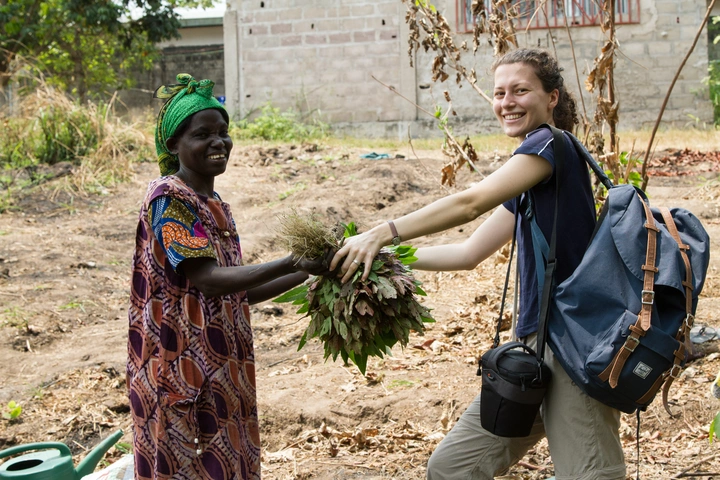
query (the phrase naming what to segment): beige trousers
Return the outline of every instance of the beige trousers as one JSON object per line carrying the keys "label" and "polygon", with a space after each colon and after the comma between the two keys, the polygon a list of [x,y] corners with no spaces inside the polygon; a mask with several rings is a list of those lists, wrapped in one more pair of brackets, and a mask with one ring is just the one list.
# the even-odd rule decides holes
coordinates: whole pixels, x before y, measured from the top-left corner
{"label": "beige trousers", "polygon": [[[552,380],[530,436],[522,438],[505,438],[496,436],[483,429],[480,422],[480,395],[477,396],[433,453],[428,464],[426,478],[430,480],[491,480],[497,475],[501,475],[522,458],[530,448],[546,436],[554,466],[556,480],[624,480],[626,472],[622,447],[619,437],[620,412],[587,396],[572,382],[555,358],[550,348],[546,347],[544,359],[552,372]],[[536,336],[531,334],[526,343],[535,348]]]}

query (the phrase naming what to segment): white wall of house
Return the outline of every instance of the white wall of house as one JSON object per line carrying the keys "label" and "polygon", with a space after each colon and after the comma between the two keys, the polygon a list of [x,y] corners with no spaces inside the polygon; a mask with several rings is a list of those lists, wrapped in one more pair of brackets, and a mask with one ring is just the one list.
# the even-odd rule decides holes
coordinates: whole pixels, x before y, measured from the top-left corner
{"label": "white wall of house", "polygon": [[223,17],[218,18],[189,20],[182,22],[182,26],[179,31],[180,38],[168,40],[157,45],[161,50],[170,47],[204,46],[209,45],[222,45],[224,41],[223,30]]}
{"label": "white wall of house", "polygon": [[[443,91],[449,90],[457,116],[452,119],[457,131],[472,133],[496,129],[489,104],[466,84],[460,88],[451,79],[442,84],[432,82],[430,68],[432,55],[421,51],[416,54],[414,68],[410,67],[407,51],[408,30],[404,20],[407,7],[399,0],[229,0],[224,18],[226,94],[228,109],[237,117],[246,115],[268,102],[282,109],[291,108],[305,112],[318,112],[324,120],[337,126],[377,135],[407,135],[408,128],[418,136],[435,130],[432,119],[422,110],[434,111],[436,105],[445,106]],[[706,9],[707,0],[640,0],[640,24],[618,26],[617,36],[621,52],[616,61],[616,90],[620,108],[621,128],[649,127],[654,123],[673,76],[691,45]],[[593,100],[576,79],[572,51],[577,59],[579,80],[582,85],[604,41],[599,27],[572,27],[572,46],[565,29],[521,31],[518,35],[519,46],[539,46],[555,51],[565,69],[568,87],[583,99],[588,117],[594,113]],[[701,79],[707,75],[707,36],[704,32],[675,86],[663,117],[664,123],[679,125],[696,122],[712,122],[712,107]],[[492,61],[492,50],[482,45],[477,54],[465,53],[464,65],[476,68],[480,87],[489,92],[492,87],[489,66]],[[439,0],[434,2],[455,28],[456,0]],[[457,41],[470,40],[470,35],[460,34]]]}

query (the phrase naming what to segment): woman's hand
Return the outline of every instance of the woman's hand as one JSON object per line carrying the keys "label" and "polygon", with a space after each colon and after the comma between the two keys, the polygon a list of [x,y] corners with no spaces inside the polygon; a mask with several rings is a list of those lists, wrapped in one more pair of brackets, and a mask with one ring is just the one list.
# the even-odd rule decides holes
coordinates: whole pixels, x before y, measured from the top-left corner
{"label": "woman's hand", "polygon": [[333,269],[329,268],[329,266],[336,252],[335,249],[329,248],[328,249],[323,257],[315,259],[299,258],[293,258],[294,265],[297,270],[306,272],[311,275],[322,276],[328,276],[333,274]]}
{"label": "woman's hand", "polygon": [[[365,233],[346,238],[342,246],[336,253],[330,265],[330,270],[342,276],[341,282],[345,283],[351,279],[362,263],[364,266],[364,271],[362,276],[362,280],[366,280],[371,270],[373,261],[380,250],[387,242],[383,239],[388,235],[382,229],[389,231],[387,224],[382,224]],[[340,266],[339,271],[335,270]]]}

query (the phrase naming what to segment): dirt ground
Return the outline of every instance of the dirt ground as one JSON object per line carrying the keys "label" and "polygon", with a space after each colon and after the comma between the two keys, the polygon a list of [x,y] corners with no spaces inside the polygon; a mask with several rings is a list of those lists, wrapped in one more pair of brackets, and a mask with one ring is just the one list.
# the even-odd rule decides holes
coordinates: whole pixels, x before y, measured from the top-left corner
{"label": "dirt ground", "polygon": [[[101,465],[112,462],[128,451],[131,421],[125,391],[126,319],[131,255],[138,210],[147,182],[158,173],[154,163],[137,164],[132,181],[95,196],[69,195],[58,178],[23,197],[18,210],[0,215],[0,409],[12,400],[22,405],[22,414],[14,420],[0,419],[0,449],[31,442],[58,441],[68,444],[78,460],[101,439],[120,428],[126,432],[120,444],[112,448]],[[365,377],[355,367],[323,360],[321,346],[312,340],[299,352],[297,344],[307,323],[287,304],[264,303],[253,307],[264,478],[269,480],[312,479],[421,479],[430,453],[480,389],[475,360],[491,343],[493,324],[498,311],[506,260],[500,253],[473,271],[450,273],[416,272],[429,296],[423,299],[436,319],[423,336],[413,336],[408,347],[383,360],[371,359]],[[388,151],[390,159],[366,160],[358,156],[375,148],[369,143],[367,149],[300,145],[235,147],[228,172],[219,178],[215,188],[233,208],[247,263],[268,261],[284,254],[276,235],[277,215],[289,211],[314,212],[329,223],[355,221],[363,229],[403,214],[480,179],[478,175],[463,171],[455,188],[441,187],[438,179],[445,160],[438,152]],[[697,345],[701,356],[689,364],[670,392],[676,418],[668,417],[658,399],[641,417],[639,459],[636,453],[636,416],[623,415],[622,434],[630,479],[639,467],[640,479],[720,478],[720,445],[708,442],[708,424],[720,408],[709,387],[720,367],[717,339]],[[649,189],[652,204],[687,207],[703,220],[712,240],[711,252],[717,251],[720,228],[719,143],[701,152],[667,151],[656,153]],[[719,259],[714,255],[695,323],[720,328]],[[554,474],[546,443],[541,442],[503,478],[542,479]],[[415,242],[419,245],[463,240],[482,220]],[[479,167],[486,175],[499,165],[503,155],[484,154]]]}

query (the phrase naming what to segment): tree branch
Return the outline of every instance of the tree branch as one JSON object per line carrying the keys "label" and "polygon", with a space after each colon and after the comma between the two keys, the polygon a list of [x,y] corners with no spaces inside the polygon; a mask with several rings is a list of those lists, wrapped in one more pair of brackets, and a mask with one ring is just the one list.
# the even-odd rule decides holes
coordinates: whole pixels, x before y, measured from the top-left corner
{"label": "tree branch", "polygon": [[[461,154],[464,159],[473,169],[477,173],[484,177],[480,171],[468,156],[454,137],[449,130],[446,125],[442,125],[442,129],[445,133],[446,137],[454,146],[456,150]],[[412,104],[419,110],[425,113],[435,119],[435,115],[427,110],[418,105],[414,102],[398,92],[395,88],[380,81],[374,75],[370,75],[373,79],[399,96]]]}
{"label": "tree branch", "polygon": [[689,57],[693,51],[713,10],[716,0],[711,0],[709,4],[705,15],[697,31],[696,35],[690,48],[681,63],[670,85],[663,102],[657,119],[653,128],[643,161],[641,174],[643,182],[641,188],[645,189],[648,182],[647,167],[653,142],[664,112],[675,84]]}

